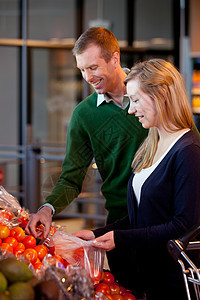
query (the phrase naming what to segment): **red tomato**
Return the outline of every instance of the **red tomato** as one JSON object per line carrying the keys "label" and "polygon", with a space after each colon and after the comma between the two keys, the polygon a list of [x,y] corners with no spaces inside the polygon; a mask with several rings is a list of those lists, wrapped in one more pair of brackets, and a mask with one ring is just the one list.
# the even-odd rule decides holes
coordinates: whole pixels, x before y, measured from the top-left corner
{"label": "red tomato", "polygon": [[8,226],[6,225],[0,225],[0,238],[2,239],[7,238],[10,234],[10,230]]}
{"label": "red tomato", "polygon": [[14,214],[10,211],[1,211],[0,213],[0,217],[1,216],[6,219],[9,220],[11,220],[14,216]]}
{"label": "red tomato", "polygon": [[120,287],[118,283],[115,282],[110,284],[111,295],[116,294],[120,294]]}
{"label": "red tomato", "polygon": [[24,238],[23,243],[25,246],[25,248],[34,248],[36,245],[36,240],[32,235],[28,235]]}
{"label": "red tomato", "polygon": [[12,253],[13,253],[13,247],[11,246],[7,243],[5,243],[3,242],[1,246],[0,245],[1,249],[6,250]]}
{"label": "red tomato", "polygon": [[41,262],[37,262],[33,264],[34,269],[36,270],[40,270],[42,263]]}
{"label": "red tomato", "polygon": [[84,248],[82,247],[78,247],[80,248],[75,249],[73,256],[73,257],[76,261],[79,260],[83,259],[84,255]]}
{"label": "red tomato", "polygon": [[127,292],[123,295],[123,299],[126,300],[136,300],[136,298],[132,293],[128,292]]}
{"label": "red tomato", "polygon": [[103,276],[102,282],[109,284],[116,282],[115,281],[114,275],[110,272],[109,271],[105,271],[104,274],[104,278]]}
{"label": "red tomato", "polygon": [[20,255],[24,252],[25,248],[24,244],[20,242],[19,241],[13,252],[16,257],[19,255]]}
{"label": "red tomato", "polygon": [[95,285],[95,290],[96,292],[100,292],[106,295],[107,294],[111,294],[111,291],[109,285],[107,283],[101,282],[102,283],[97,283],[99,284]]}
{"label": "red tomato", "polygon": [[124,295],[126,292],[126,288],[125,288],[121,286],[120,287],[120,292],[118,292],[122,295]]}
{"label": "red tomato", "polygon": [[18,226],[17,226],[13,228],[12,228],[10,232],[10,236],[16,238],[17,241],[20,242],[24,240],[25,236],[25,231],[23,230],[24,229]]}
{"label": "red tomato", "polygon": [[44,257],[45,257],[48,252],[47,247],[43,245],[38,245],[37,247],[36,245],[34,249],[37,251],[38,258],[41,260],[39,261],[42,261]]}
{"label": "red tomato", "polygon": [[2,239],[0,237],[0,247],[2,244]]}
{"label": "red tomato", "polygon": [[118,294],[113,294],[112,296],[112,300],[124,300],[124,297],[122,295]]}
{"label": "red tomato", "polygon": [[101,272],[100,271],[96,269],[92,269],[92,280],[95,282],[99,282],[101,280],[102,276]]}
{"label": "red tomato", "polygon": [[18,218],[19,225],[24,229],[25,229],[29,221],[30,220],[26,217],[21,216],[21,217]]}
{"label": "red tomato", "polygon": [[50,248],[49,246],[49,253],[52,255],[54,255],[55,251],[55,246],[51,246]]}
{"label": "red tomato", "polygon": [[13,247],[13,250],[17,245],[18,244],[17,240],[13,237],[10,236],[6,238],[5,237],[4,242],[9,244],[9,245]]}
{"label": "red tomato", "polygon": [[32,248],[28,248],[24,250],[23,255],[27,260],[33,264],[36,262],[37,258],[37,251],[34,249]]}

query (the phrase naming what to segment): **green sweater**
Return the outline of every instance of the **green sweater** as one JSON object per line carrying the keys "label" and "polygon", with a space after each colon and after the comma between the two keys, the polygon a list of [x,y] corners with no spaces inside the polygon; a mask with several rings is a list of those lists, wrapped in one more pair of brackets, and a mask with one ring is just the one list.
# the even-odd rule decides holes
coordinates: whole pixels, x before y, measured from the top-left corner
{"label": "green sweater", "polygon": [[143,128],[134,115],[128,114],[128,107],[124,110],[112,103],[103,103],[97,108],[97,94],[93,93],[76,107],[72,115],[68,131],[66,150],[66,155],[62,167],[62,173],[58,181],[51,194],[47,197],[46,202],[50,203],[55,209],[55,214],[61,212],[72,200],[78,196],[81,191],[83,181],[85,177],[88,168],[94,156],[94,158],[103,182],[101,189],[103,195],[105,199],[105,206],[108,211],[108,222],[112,222],[117,219],[122,217],[127,214],[127,186],[128,180],[131,175],[131,165],[134,154],[146,136],[148,131]]}

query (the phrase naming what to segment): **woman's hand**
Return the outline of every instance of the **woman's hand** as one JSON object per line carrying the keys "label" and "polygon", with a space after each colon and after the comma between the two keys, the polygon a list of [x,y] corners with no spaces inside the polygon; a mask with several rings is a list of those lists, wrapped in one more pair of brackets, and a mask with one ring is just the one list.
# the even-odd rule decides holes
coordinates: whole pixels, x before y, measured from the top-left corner
{"label": "woman's hand", "polygon": [[73,233],[72,234],[72,235],[82,239],[85,240],[91,240],[95,239],[95,235],[94,235],[93,231],[89,230],[80,230],[80,231]]}
{"label": "woman's hand", "polygon": [[114,232],[112,231],[110,231],[105,234],[95,239],[93,243],[95,247],[103,249],[107,251],[113,250],[115,248],[114,237]]}

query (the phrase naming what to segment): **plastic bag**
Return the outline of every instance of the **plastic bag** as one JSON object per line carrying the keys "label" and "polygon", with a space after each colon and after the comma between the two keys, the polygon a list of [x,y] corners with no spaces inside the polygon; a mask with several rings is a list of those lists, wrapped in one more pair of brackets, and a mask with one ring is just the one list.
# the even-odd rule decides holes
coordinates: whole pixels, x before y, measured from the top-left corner
{"label": "plastic bag", "polygon": [[100,281],[101,279],[103,268],[105,254],[104,250],[94,247],[93,246],[93,241],[86,241],[62,231],[58,230],[53,236],[51,240],[55,248],[55,254],[60,255],[65,261],[65,267],[68,263],[69,269],[71,265],[72,266],[77,266],[87,270],[93,282],[96,283]]}

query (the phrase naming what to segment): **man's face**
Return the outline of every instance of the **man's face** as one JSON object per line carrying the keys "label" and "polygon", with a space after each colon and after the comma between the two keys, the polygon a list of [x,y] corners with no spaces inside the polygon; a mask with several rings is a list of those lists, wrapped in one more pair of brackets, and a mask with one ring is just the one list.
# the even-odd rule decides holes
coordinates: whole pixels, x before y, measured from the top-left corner
{"label": "man's face", "polygon": [[114,83],[115,79],[114,71],[116,68],[116,60],[113,58],[107,63],[101,55],[100,49],[98,46],[94,45],[90,45],[82,54],[76,55],[77,66],[80,70],[84,79],[93,87],[98,94],[104,94],[108,92],[113,90]]}

